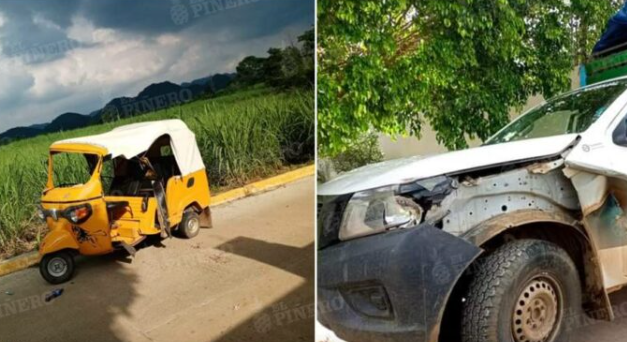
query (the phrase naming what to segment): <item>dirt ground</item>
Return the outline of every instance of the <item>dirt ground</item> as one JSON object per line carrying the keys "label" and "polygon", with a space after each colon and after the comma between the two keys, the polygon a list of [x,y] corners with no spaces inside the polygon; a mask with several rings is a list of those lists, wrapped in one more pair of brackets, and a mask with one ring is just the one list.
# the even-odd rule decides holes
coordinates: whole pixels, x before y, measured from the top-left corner
{"label": "dirt ground", "polygon": [[573,336],[572,342],[587,342],[591,341],[598,342],[614,342],[625,341],[627,334],[627,287],[610,295],[611,302],[614,309],[614,313],[616,317],[614,321],[610,322],[590,320],[586,322],[584,327],[580,328]]}
{"label": "dirt ground", "polygon": [[[573,335],[571,342],[620,342],[625,341],[627,334],[627,288],[610,295],[616,318],[613,322],[597,321],[589,319],[584,326],[578,329]],[[317,322],[316,327],[316,342],[344,342],[323,326]]]}
{"label": "dirt ground", "polygon": [[[71,283],[55,286],[46,284],[35,267],[0,278],[0,342],[75,341],[314,341],[314,179],[308,178],[279,189],[212,209],[215,228],[201,231],[199,236],[191,240],[176,239],[153,241],[138,251],[134,259],[120,253],[100,257],[80,258],[76,275]],[[61,296],[47,303],[42,298],[55,288],[64,288]]]}

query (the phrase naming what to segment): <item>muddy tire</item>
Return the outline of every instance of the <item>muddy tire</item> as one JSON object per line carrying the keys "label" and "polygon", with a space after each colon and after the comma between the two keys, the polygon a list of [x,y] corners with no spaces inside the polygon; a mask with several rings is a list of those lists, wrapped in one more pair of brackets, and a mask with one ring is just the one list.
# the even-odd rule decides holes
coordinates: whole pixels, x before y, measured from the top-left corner
{"label": "muddy tire", "polygon": [[553,243],[539,240],[517,240],[502,246],[478,262],[475,274],[470,282],[463,307],[462,320],[462,342],[533,342],[537,341],[556,342],[568,341],[576,318],[581,314],[581,286],[577,270],[573,262],[565,251]]}
{"label": "muddy tire", "polygon": [[69,281],[73,276],[75,268],[74,255],[68,250],[64,250],[53,253],[44,255],[39,265],[40,273],[47,282],[51,284],[60,284]]}
{"label": "muddy tire", "polygon": [[179,225],[177,231],[178,235],[183,238],[190,239],[198,235],[200,228],[200,217],[195,211],[191,210],[187,210],[184,214],[182,220]]}

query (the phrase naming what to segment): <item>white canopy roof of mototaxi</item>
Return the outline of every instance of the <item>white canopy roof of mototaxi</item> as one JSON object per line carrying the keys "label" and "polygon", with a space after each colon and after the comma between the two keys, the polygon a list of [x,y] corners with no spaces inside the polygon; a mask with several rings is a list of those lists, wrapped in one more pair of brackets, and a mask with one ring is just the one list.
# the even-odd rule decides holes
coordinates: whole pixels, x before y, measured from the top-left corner
{"label": "white canopy roof of mototaxi", "polygon": [[134,157],[148,150],[155,141],[160,137],[164,135],[169,135],[171,139],[171,145],[173,153],[183,176],[187,175],[205,168],[196,141],[194,134],[183,121],[177,119],[169,120],[137,123],[119,127],[102,134],[69,139],[58,141],[52,144],[52,148],[59,144],[82,144],[95,146],[107,149],[112,158],[122,157],[129,159]]}

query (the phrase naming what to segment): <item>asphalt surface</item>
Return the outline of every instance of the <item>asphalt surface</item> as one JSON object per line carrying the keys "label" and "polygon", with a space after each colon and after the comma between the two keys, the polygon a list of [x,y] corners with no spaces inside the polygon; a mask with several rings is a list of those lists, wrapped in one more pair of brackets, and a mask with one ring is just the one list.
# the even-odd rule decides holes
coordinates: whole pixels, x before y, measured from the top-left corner
{"label": "asphalt surface", "polygon": [[[139,250],[133,260],[122,253],[78,259],[76,274],[72,282],[56,286],[46,284],[35,266],[0,278],[0,342],[79,341],[314,341],[314,178],[310,177],[270,192],[241,200],[212,209],[215,228],[204,230],[193,240],[173,239],[152,241]],[[49,302],[44,301],[45,295],[56,288],[63,288],[63,294]]]}
{"label": "asphalt surface", "polygon": [[[609,295],[610,297],[616,318],[613,322],[600,321],[591,319],[586,319],[583,326],[573,334],[570,342],[621,342],[627,340],[627,288]],[[333,332],[327,329],[319,323],[316,323],[316,342],[346,342],[337,337]]]}

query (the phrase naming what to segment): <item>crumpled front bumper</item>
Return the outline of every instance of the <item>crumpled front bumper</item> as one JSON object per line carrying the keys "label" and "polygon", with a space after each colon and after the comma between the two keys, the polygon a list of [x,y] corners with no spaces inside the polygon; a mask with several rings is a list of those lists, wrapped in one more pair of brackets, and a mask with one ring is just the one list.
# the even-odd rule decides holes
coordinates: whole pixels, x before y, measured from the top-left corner
{"label": "crumpled front bumper", "polygon": [[396,231],[348,241],[320,250],[318,257],[318,310],[320,322],[335,332],[339,337],[349,341],[387,341],[402,342],[437,341],[440,324],[447,300],[457,281],[464,271],[481,253],[481,249],[463,240],[432,226],[424,224],[415,228]]}

